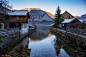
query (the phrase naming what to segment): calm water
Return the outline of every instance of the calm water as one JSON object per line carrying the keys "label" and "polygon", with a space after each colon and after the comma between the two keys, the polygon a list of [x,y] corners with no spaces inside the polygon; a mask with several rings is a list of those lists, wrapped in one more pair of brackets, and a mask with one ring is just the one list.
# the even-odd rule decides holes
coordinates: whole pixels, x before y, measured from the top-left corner
{"label": "calm water", "polygon": [[[20,45],[22,45],[24,49],[26,47],[31,50],[28,52],[30,52],[29,55],[26,56],[35,57],[83,57],[86,55],[82,52],[78,51],[79,49],[80,48],[72,45],[71,47],[71,43],[69,41],[67,42],[60,39],[61,37],[58,36],[57,38],[55,35],[51,34],[50,30],[48,26],[41,26],[37,27],[36,33],[35,31],[32,35],[26,37],[21,43]],[[19,47],[18,49],[20,49]],[[10,53],[12,53],[11,51]]]}
{"label": "calm water", "polygon": [[[30,36],[29,37],[28,49],[31,49],[30,56],[31,57],[57,57],[57,54],[55,48],[56,36],[50,33],[50,31],[49,27],[43,26],[42,28],[41,26],[37,28],[37,31]],[[59,57],[64,56],[69,57],[69,56],[63,48],[61,48],[60,51],[59,56],[58,54]]]}
{"label": "calm water", "polygon": [[30,46],[27,48],[31,49],[30,56],[31,57],[56,57],[56,54],[54,46],[55,42],[54,40],[56,39],[56,36],[51,34],[49,29],[45,27],[41,27],[43,28],[38,28],[36,33],[32,34],[29,38],[29,42],[28,46]]}

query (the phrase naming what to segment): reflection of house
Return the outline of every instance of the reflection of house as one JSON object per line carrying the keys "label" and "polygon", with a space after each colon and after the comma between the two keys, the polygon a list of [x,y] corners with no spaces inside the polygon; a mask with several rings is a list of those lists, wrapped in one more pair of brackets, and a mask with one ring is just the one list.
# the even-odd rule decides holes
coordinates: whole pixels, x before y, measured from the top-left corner
{"label": "reflection of house", "polygon": [[29,13],[28,14],[28,10],[14,10],[10,12],[8,12],[9,17],[10,16],[9,20],[19,21],[26,22],[27,22],[27,18]]}
{"label": "reflection of house", "polygon": [[74,24],[80,24],[81,23],[78,19],[74,18],[72,19],[64,19],[63,23],[62,21],[62,25],[63,29],[65,27],[71,27],[69,28],[74,27]]}
{"label": "reflection of house", "polygon": [[75,17],[73,16],[68,12],[66,11],[60,16],[64,19],[70,19]]}

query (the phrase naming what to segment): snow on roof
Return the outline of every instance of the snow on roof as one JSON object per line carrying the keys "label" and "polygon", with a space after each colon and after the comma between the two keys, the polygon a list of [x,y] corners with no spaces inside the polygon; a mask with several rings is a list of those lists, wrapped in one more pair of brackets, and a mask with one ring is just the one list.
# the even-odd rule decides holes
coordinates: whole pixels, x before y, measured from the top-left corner
{"label": "snow on roof", "polygon": [[75,19],[77,18],[73,18],[71,19],[63,19],[65,20],[61,23],[69,23]]}
{"label": "snow on roof", "polygon": [[11,16],[15,15],[22,16],[26,16],[26,15],[28,12],[28,10],[13,10],[15,11],[10,11],[9,10],[8,15],[13,15]]}

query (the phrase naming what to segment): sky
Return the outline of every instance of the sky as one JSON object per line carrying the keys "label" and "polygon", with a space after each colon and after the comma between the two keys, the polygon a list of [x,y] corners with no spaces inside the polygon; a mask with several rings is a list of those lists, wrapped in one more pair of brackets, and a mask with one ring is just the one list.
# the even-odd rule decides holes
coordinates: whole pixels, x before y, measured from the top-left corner
{"label": "sky", "polygon": [[13,9],[18,9],[16,10],[27,8],[39,8],[45,11],[47,11],[54,15],[55,15],[56,10],[58,6],[59,5],[61,12],[61,14],[65,12],[66,11],[67,11],[74,16],[80,16],[84,14],[86,14],[86,0],[9,0],[9,4],[12,5],[13,5]]}

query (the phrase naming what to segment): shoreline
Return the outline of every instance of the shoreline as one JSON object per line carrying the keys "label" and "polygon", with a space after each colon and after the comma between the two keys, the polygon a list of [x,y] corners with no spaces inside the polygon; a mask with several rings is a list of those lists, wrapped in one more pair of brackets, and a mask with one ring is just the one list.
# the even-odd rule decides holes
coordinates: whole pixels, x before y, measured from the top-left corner
{"label": "shoreline", "polygon": [[65,31],[61,29],[55,28],[50,28],[52,33],[55,33],[57,36],[57,34],[61,36],[75,44],[76,44],[81,47],[85,49],[86,47],[86,37],[82,36],[84,35],[79,35],[75,33]]}

